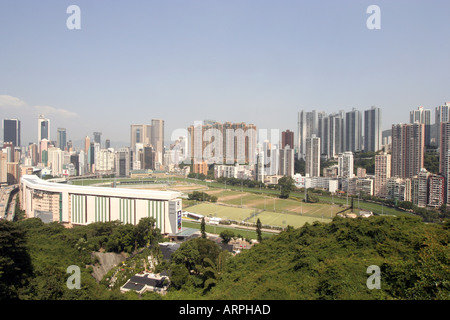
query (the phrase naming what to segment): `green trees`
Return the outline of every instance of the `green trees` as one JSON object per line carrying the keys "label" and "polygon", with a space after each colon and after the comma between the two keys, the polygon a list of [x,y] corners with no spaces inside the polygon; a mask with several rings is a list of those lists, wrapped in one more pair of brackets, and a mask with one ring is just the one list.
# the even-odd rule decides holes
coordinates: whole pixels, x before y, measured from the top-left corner
{"label": "green trees", "polygon": [[16,224],[5,220],[0,220],[0,300],[17,298],[17,289],[23,285],[28,276],[32,275],[32,267],[31,260],[26,248],[25,231]]}
{"label": "green trees", "polygon": [[[375,216],[368,218],[345,219],[337,217],[330,223],[316,223],[296,229],[290,229],[257,245],[250,250],[231,259],[227,264],[226,270],[208,296],[211,299],[334,299],[341,300],[358,299],[448,299],[450,292],[449,250],[448,245],[449,240],[448,225],[425,224],[418,217],[408,217]],[[365,286],[369,276],[366,271],[369,265],[378,265],[381,270],[381,289],[371,290]]]}
{"label": "green trees", "polygon": [[200,229],[201,231],[201,237],[205,239],[206,239],[206,225],[204,217],[202,217]]}
{"label": "green trees", "polygon": [[278,185],[279,185],[281,190],[280,194],[280,198],[286,199],[288,198],[291,191],[294,190],[295,186],[293,178],[289,176],[284,176],[278,180]]}
{"label": "green trees", "polygon": [[262,225],[260,220],[258,217],[256,225],[257,241],[261,243],[262,241]]}
{"label": "green trees", "polygon": [[217,202],[218,199],[217,196],[207,194],[207,193],[204,192],[194,191],[193,192],[188,194],[188,199],[191,200],[202,201]]}
{"label": "green trees", "polygon": [[222,242],[225,244],[228,244],[235,235],[233,231],[229,230],[225,230],[220,233],[220,237],[222,238]]}
{"label": "green trees", "polygon": [[176,276],[172,276],[171,281],[175,280],[174,287],[178,289],[185,285],[189,284],[197,288],[203,288],[204,294],[216,285],[217,278],[218,266],[223,266],[223,257],[221,257],[221,249],[216,243],[210,240],[201,238],[195,238],[181,244],[180,248],[172,254],[172,265],[171,270],[173,275],[174,271]]}

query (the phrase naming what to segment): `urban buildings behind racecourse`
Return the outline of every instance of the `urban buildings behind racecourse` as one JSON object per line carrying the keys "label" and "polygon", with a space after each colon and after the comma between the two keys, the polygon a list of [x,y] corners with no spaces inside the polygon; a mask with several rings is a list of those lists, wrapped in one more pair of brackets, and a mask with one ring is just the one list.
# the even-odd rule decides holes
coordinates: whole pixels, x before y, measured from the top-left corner
{"label": "urban buildings behind racecourse", "polygon": [[[60,185],[52,186],[27,178],[21,184],[21,176],[37,171],[43,176],[48,175],[59,177],[112,174],[118,177],[128,177],[155,171],[208,173],[213,164],[216,177],[233,177],[243,179],[254,179],[265,183],[276,184],[279,178],[285,175],[292,176],[299,187],[327,189],[332,192],[343,191],[351,195],[367,194],[381,198],[412,202],[419,206],[437,207],[450,202],[450,119],[449,114],[450,102],[435,108],[434,128],[431,123],[431,110],[420,107],[409,112],[410,123],[392,124],[390,134],[382,136],[381,109],[375,107],[362,111],[354,109],[330,114],[315,110],[298,112],[298,129],[296,133],[287,129],[261,137],[254,124],[223,122],[206,120],[187,127],[182,135],[176,136],[173,145],[164,146],[164,120],[153,119],[149,124],[131,124],[130,129],[130,145],[112,149],[109,138],[102,144],[102,132],[94,132],[93,137],[85,136],[83,148],[74,148],[65,128],[57,128],[56,141],[52,140],[50,120],[41,114],[37,120],[37,141],[23,147],[21,137],[21,124],[19,119],[3,119],[3,146],[0,150],[0,185],[22,184],[22,188],[28,184],[34,186],[34,190],[44,187],[57,193],[56,187],[66,190],[73,188],[73,197],[61,198],[61,215],[52,216],[72,224],[96,221],[96,215],[89,205],[103,200],[96,200],[86,193],[76,194],[77,187]],[[133,202],[109,190],[115,194],[93,195],[110,199],[111,209],[106,216],[112,219],[129,217],[118,209],[121,204],[133,206]],[[354,165],[354,154],[361,152],[375,152],[375,165],[370,174]],[[429,153],[434,149],[439,157],[439,174],[428,172],[424,165],[425,154],[430,146]],[[295,159],[305,161],[305,176],[295,172]],[[80,216],[72,216],[72,210],[82,210],[79,203],[87,203]],[[320,168],[324,160],[335,160],[337,165]],[[136,209],[143,207],[140,201],[148,196],[142,195],[143,199],[136,199]],[[44,207],[38,200],[39,191],[35,191],[33,201]],[[179,168],[181,162],[191,166]],[[96,188],[96,192],[107,192]],[[36,209],[38,213],[47,211]]]}

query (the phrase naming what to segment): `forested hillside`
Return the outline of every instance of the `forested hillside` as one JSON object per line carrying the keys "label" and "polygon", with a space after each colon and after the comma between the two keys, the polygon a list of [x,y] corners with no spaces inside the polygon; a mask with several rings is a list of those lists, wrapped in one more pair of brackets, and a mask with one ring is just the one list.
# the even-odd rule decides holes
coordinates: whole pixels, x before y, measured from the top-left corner
{"label": "forested hillside", "polygon": [[[299,229],[291,228],[233,257],[211,240],[198,238],[183,243],[173,255],[172,261],[161,261],[157,271],[169,270],[171,275],[171,286],[166,296],[150,293],[139,296],[133,293],[121,294],[118,289],[120,282],[111,287],[111,273],[123,282],[132,275],[145,269],[141,262],[150,254],[159,254],[145,249],[162,240],[152,220],[142,220],[138,226],[122,225],[115,222],[96,224],[68,229],[56,223],[46,224],[35,218],[16,222],[0,221],[0,299],[30,299],[34,300],[87,299],[107,300],[116,299],[285,299],[450,299],[449,234],[449,223],[437,224],[427,224],[417,217],[403,217],[374,216],[369,218],[346,219],[337,217],[330,223],[307,224]],[[98,250],[131,253],[141,252],[134,261],[129,261],[113,270],[98,283],[91,274],[94,261],[90,253]],[[70,290],[66,284],[69,275],[66,268],[71,265],[78,265],[81,270],[81,289]],[[380,289],[369,289],[365,283],[372,274],[367,272],[367,268],[374,265],[380,267]]]}

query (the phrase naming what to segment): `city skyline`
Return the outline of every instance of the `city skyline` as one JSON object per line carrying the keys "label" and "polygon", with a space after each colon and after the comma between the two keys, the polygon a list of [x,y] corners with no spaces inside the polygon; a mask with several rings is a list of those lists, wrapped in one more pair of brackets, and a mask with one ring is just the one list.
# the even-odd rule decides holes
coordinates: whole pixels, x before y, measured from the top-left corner
{"label": "city skyline", "polygon": [[312,2],[290,1],[248,1],[212,1],[161,3],[155,2],[117,3],[78,1],[82,21],[80,30],[70,30],[66,28],[67,4],[46,1],[21,3],[7,2],[0,5],[0,34],[7,44],[1,54],[0,109],[4,119],[21,119],[22,143],[35,142],[36,118],[41,113],[52,120],[51,137],[55,137],[57,127],[67,128],[67,138],[76,141],[97,130],[113,143],[129,141],[129,124],[149,121],[153,118],[165,120],[166,142],[175,129],[184,128],[198,120],[209,119],[224,121],[253,123],[259,128],[296,131],[296,114],[300,111],[320,110],[328,113],[355,109],[363,111],[375,106],[382,110],[383,130],[390,129],[392,123],[409,123],[409,112],[421,106],[432,110],[450,100],[448,93],[449,82],[442,76],[450,71],[450,63],[447,58],[450,46],[445,40],[450,33],[446,17],[450,4],[443,2],[430,4],[424,1],[409,1],[407,5],[398,2],[378,1],[381,12],[381,30],[369,30],[366,26],[368,1],[340,4],[329,1]]}

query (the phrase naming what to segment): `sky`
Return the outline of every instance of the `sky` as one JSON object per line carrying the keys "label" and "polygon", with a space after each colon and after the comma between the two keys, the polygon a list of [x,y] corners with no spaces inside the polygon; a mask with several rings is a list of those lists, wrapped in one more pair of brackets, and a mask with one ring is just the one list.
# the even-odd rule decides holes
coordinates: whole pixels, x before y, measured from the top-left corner
{"label": "sky", "polygon": [[[363,111],[373,106],[382,108],[383,129],[389,129],[393,123],[409,122],[409,112],[420,105],[433,110],[450,99],[450,5],[450,1],[380,0],[305,1],[297,0],[85,0],[1,0],[0,8],[0,118],[18,118],[22,122],[22,143],[37,142],[37,118],[40,113],[51,119],[52,138],[56,139],[57,127],[67,128],[67,138],[77,141],[96,131],[103,132],[102,139],[129,144],[131,124],[151,123],[151,119],[165,119],[165,137],[168,142],[173,131],[206,119],[252,123],[259,128],[296,131],[298,111],[318,110],[330,113],[354,108]],[[80,30],[71,30],[65,25],[71,14],[66,11],[71,4],[80,7]],[[380,29],[370,30],[365,23],[372,14],[365,12],[371,4],[380,7]]]}

